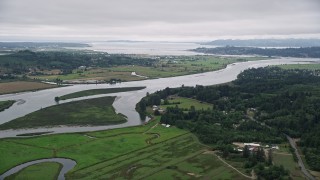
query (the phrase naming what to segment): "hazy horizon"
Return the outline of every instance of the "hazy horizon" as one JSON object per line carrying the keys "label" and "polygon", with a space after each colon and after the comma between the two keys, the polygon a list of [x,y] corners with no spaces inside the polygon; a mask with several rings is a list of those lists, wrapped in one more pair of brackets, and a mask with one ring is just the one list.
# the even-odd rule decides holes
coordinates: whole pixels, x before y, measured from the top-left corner
{"label": "hazy horizon", "polygon": [[209,0],[194,1],[190,0],[168,0],[160,1],[138,0],[133,1],[127,0],[112,0],[108,1],[98,0],[91,1],[79,0],[70,0],[66,1],[60,0],[51,1],[37,0],[0,0],[0,41],[56,41],[76,41],[76,42],[125,40],[140,41],[198,42],[210,41],[218,39],[243,39],[280,38],[320,38],[320,0],[285,0],[281,1],[273,0],[268,1],[260,0],[215,1]]}

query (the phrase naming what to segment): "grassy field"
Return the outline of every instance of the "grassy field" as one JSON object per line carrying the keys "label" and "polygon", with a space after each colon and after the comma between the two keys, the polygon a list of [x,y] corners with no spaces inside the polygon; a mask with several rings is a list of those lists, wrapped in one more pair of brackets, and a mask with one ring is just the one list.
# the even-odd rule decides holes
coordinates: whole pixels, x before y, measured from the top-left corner
{"label": "grassy field", "polygon": [[[119,129],[115,129],[107,131],[102,131],[86,133],[62,134],[19,139],[15,138],[4,139],[0,140],[0,150],[4,156],[0,168],[0,175],[6,169],[13,166],[27,161],[44,158],[57,157],[68,157],[76,160],[78,163],[75,170],[89,166],[105,160],[113,158],[151,145],[151,141],[146,141],[153,137],[153,133],[152,135],[153,128],[156,132],[158,128],[163,128],[159,126],[154,127],[157,124],[159,120],[156,120],[146,125]],[[188,133],[186,131],[172,127],[171,130],[170,136],[166,135],[161,136],[158,141],[164,141],[177,136]],[[152,131],[149,128],[153,127]]]}
{"label": "grassy field", "polygon": [[103,98],[98,98],[78,101],[61,104],[42,109],[35,112],[29,114],[25,116],[0,125],[0,129],[7,129],[30,128],[46,126],[69,125],[101,125],[118,124],[126,122],[126,118],[119,114],[116,114],[112,105],[114,101],[115,97],[101,97]]}
{"label": "grassy field", "polygon": [[0,174],[4,173],[6,170],[22,163],[30,161],[44,158],[53,157],[53,151],[50,149],[37,146],[34,146],[26,144],[26,146],[23,142],[23,139],[19,140],[21,141],[15,142],[11,142],[7,140],[0,140],[1,162],[0,170]]}
{"label": "grassy field", "polygon": [[121,92],[134,91],[143,89],[146,87],[127,87],[123,88],[117,88],[99,89],[94,89],[82,91],[69,94],[59,97],[60,100],[64,100],[69,99],[81,97],[94,95],[103,94],[114,93]]}
{"label": "grassy field", "polygon": [[212,179],[213,177],[216,179],[249,179],[240,175],[232,169],[228,167],[223,163],[214,155],[205,153],[201,153],[176,164],[176,165],[166,168],[152,175],[147,179],[152,179],[156,180],[169,179],[175,178],[176,179]]}
{"label": "grassy field", "polygon": [[[207,148],[200,144],[194,135],[184,130],[174,127],[166,128],[159,124],[159,116],[156,119],[145,125],[125,128],[94,132],[52,135],[27,138],[9,138],[0,140],[0,150],[4,156],[0,168],[0,174],[4,172],[8,169],[18,164],[37,159],[56,157],[62,157],[74,159],[77,163],[76,167],[72,171],[67,174],[67,179],[161,179],[168,176],[171,178],[179,177],[191,179],[195,177],[208,178],[215,176],[224,179],[244,179],[242,176],[219,161],[214,154],[206,154]],[[37,170],[32,171],[26,170],[19,173],[30,173],[32,176],[39,173]],[[43,165],[44,172],[52,168],[49,166]],[[28,168],[36,168],[32,166]]]}
{"label": "grassy field", "polygon": [[212,71],[224,68],[229,64],[237,62],[260,60],[267,59],[262,57],[248,57],[244,58],[232,57],[226,57],[204,56],[175,56],[168,59],[162,58],[159,63],[149,67],[141,66],[127,65],[129,66],[119,66],[108,68],[95,68],[84,71],[74,70],[71,74],[65,75],[50,75],[30,76],[28,77],[33,78],[45,80],[54,80],[58,78],[64,80],[103,80],[108,81],[111,79],[120,79],[123,81],[129,81],[146,79],[142,77],[132,76],[131,73],[135,72],[139,75],[145,76],[149,78],[159,78],[177,76],[199,73],[205,72]]}
{"label": "grassy field", "polygon": [[291,64],[289,65],[282,65],[278,66],[284,69],[303,69],[316,70],[320,70],[320,64]]}
{"label": "grassy field", "polygon": [[206,109],[214,107],[212,105],[212,104],[207,103],[198,101],[198,100],[188,98],[180,97],[175,97],[174,99],[168,100],[170,104],[168,105],[161,105],[160,107],[164,109],[168,107],[175,107],[177,105],[179,108],[190,109],[191,106],[194,106],[196,110],[200,110],[202,109],[206,110]]}
{"label": "grassy field", "polygon": [[54,162],[45,162],[43,163],[35,164],[25,168],[20,171],[19,172],[12,175],[5,179],[12,180],[44,180],[42,179],[51,180],[56,180],[62,167],[62,165],[58,163]]}
{"label": "grassy field", "polygon": [[12,106],[15,102],[16,101],[9,100],[7,101],[0,101],[0,112],[3,111],[8,108]]}
{"label": "grassy field", "polygon": [[199,73],[217,70],[224,68],[229,64],[237,62],[257,60],[261,60],[266,58],[258,57],[243,58],[227,57],[203,56],[196,56],[184,57],[186,56],[178,57],[180,56],[167,60],[161,60],[158,65],[152,67],[130,66],[122,66],[114,67],[110,70],[117,72],[135,72],[140,75],[146,76],[150,78],[159,78],[177,76]]}
{"label": "grassy field", "polygon": [[54,85],[37,82],[19,81],[15,81],[17,82],[10,82],[0,83],[0,94],[4,94],[21,92],[28,91],[33,91],[38,90],[51,88],[58,87],[57,85]]}
{"label": "grassy field", "polygon": [[44,80],[54,81],[58,78],[62,80],[68,80],[66,81],[73,80],[104,80],[108,81],[112,79],[120,79],[123,81],[128,81],[141,80],[145,78],[143,78],[131,75],[131,72],[127,72],[113,71],[112,69],[106,68],[93,68],[95,69],[90,69],[86,71],[80,72],[76,70],[73,71],[73,73],[65,75],[44,75],[34,76],[30,76],[28,77],[32,79],[34,78]]}
{"label": "grassy field", "polygon": [[[233,155],[224,160],[228,163],[234,167],[238,170],[242,172],[242,173],[248,175],[246,176],[251,176],[251,169],[246,169],[244,166],[244,162],[247,160],[241,156],[243,155],[241,154],[233,154]],[[222,153],[220,153],[218,154],[222,156]]]}
{"label": "grassy field", "polygon": [[290,173],[290,174],[292,178],[299,180],[299,179],[303,180],[304,178],[304,176],[300,170],[300,169],[297,163],[295,162],[291,153],[289,153],[278,151],[274,151],[272,155],[273,156],[272,158],[275,165],[282,165],[291,172]]}

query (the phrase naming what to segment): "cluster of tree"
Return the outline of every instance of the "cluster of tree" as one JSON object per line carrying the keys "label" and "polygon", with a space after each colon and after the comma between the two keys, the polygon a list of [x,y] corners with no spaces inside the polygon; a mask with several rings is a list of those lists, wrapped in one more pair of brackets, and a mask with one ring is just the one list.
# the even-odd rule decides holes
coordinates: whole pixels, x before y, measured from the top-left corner
{"label": "cluster of tree", "polygon": [[130,65],[151,66],[155,63],[155,59],[145,58],[138,58],[122,55],[110,55],[106,53],[101,52],[81,51],[43,51],[35,52],[28,50],[23,50],[15,53],[6,55],[0,56],[0,66],[8,72],[10,73],[21,74],[28,72],[30,68],[47,69],[49,70],[54,69],[58,69],[62,70],[65,74],[71,73],[73,69],[75,69],[81,66],[102,67],[109,67],[121,65]]}
{"label": "cluster of tree", "polygon": [[[196,134],[202,142],[211,144],[218,143],[228,144],[233,141],[239,141],[243,142],[256,141],[275,143],[282,142],[283,132],[293,137],[297,137],[301,138],[299,145],[303,148],[308,163],[313,170],[320,170],[320,108],[320,77],[307,70],[286,70],[275,67],[269,67],[267,68],[250,69],[239,74],[238,79],[229,84],[214,86],[201,86],[191,87],[169,88],[159,91],[155,93],[162,99],[166,99],[169,95],[176,95],[195,99],[213,104],[212,109],[202,110],[197,111],[192,107],[186,111],[176,107],[167,109],[166,113],[161,118],[161,122],[190,130]],[[253,112],[254,116],[249,116],[248,111]]]}
{"label": "cluster of tree", "polygon": [[187,129],[196,134],[200,140],[204,143],[211,144],[229,144],[233,142],[257,142],[278,143],[284,140],[278,132],[263,126],[258,123],[252,121],[247,119],[242,112],[238,111],[231,112],[225,113],[216,109],[198,110],[191,106],[186,113],[185,109],[181,109],[177,107],[167,108],[166,113],[161,116],[161,123],[169,124],[174,125],[178,127],[183,129]]}
{"label": "cluster of tree", "polygon": [[257,175],[259,179],[272,180],[279,179],[283,179],[289,175],[289,171],[285,169],[282,165],[278,166],[276,165],[272,165],[266,168],[264,165],[264,164],[259,163],[254,170]]}
{"label": "cluster of tree", "polygon": [[281,164],[281,166],[277,166],[272,164],[272,151],[273,150],[269,149],[267,159],[266,157],[264,149],[261,147],[256,147],[256,150],[251,151],[249,150],[249,146],[245,146],[243,150],[243,158],[247,159],[247,160],[244,165],[244,168],[252,168],[254,167],[255,172],[257,175],[259,179],[264,179],[268,180],[281,179],[289,175],[289,171],[285,169]]}
{"label": "cluster of tree", "polygon": [[157,94],[151,94],[151,96],[148,92],[147,95],[147,96],[142,99],[137,105],[136,108],[138,112],[145,112],[147,107],[147,106],[160,105],[161,103],[161,97]]}
{"label": "cluster of tree", "polygon": [[[264,149],[261,147],[257,147],[255,151],[251,151],[249,150],[249,146],[245,146],[243,150],[243,158],[247,159],[247,160],[244,165],[245,168],[251,168],[255,166],[259,163],[265,163],[266,161],[265,152],[264,154]],[[269,158],[267,166],[272,164],[272,160],[270,155]]]}
{"label": "cluster of tree", "polygon": [[11,74],[0,74],[0,80],[11,80],[17,78]]}
{"label": "cluster of tree", "polygon": [[299,145],[304,147],[303,150],[303,154],[304,152],[307,161],[310,167],[317,171],[320,171],[320,131],[320,127],[319,125],[311,129],[310,132],[304,133],[302,134],[301,141],[299,144]]}
{"label": "cluster of tree", "polygon": [[193,50],[193,51],[198,52],[209,54],[230,55],[256,55],[267,56],[271,57],[272,56],[293,57],[304,57],[319,58],[320,56],[320,47],[311,47],[291,48],[285,48],[281,49],[275,48],[262,48],[248,47],[244,47],[224,46],[226,47],[206,48],[198,48]]}
{"label": "cluster of tree", "polygon": [[[148,106],[150,106],[157,105],[157,106],[161,104],[161,97],[157,94],[151,94],[151,96],[148,92],[146,96],[147,97],[142,98],[140,102],[136,104],[136,109],[139,114],[141,119],[145,119],[146,117],[146,110]],[[160,114],[159,111],[155,111],[157,112],[156,115],[158,115]]]}

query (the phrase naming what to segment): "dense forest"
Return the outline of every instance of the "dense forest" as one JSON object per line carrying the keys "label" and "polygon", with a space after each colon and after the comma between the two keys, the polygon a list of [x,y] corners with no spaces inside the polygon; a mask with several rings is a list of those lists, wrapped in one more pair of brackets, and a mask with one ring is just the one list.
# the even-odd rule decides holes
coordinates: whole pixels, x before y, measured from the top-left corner
{"label": "dense forest", "polygon": [[281,49],[277,48],[262,48],[248,47],[244,47],[224,46],[226,47],[206,48],[201,48],[193,49],[192,51],[204,53],[208,54],[227,55],[258,55],[271,57],[272,56],[290,57],[309,58],[319,58],[320,56],[320,47],[314,47],[292,48],[285,48]]}
{"label": "dense forest", "polygon": [[23,50],[12,54],[4,55],[0,56],[0,68],[8,74],[23,74],[34,68],[50,70],[53,69],[59,69],[65,74],[71,73],[73,69],[75,69],[81,66],[92,67],[110,67],[118,65],[131,65],[152,66],[154,62],[154,59],[144,58],[138,58],[122,55],[111,55],[107,53],[100,52],[86,51],[39,51],[35,52],[28,50]]}
{"label": "dense forest", "polygon": [[175,125],[180,128],[185,128],[196,134],[203,143],[219,145],[217,147],[224,147],[232,142],[249,142],[276,143],[286,141],[282,133],[285,133],[292,137],[301,138],[299,144],[306,156],[307,162],[312,169],[316,170],[320,170],[320,107],[320,77],[307,70],[286,70],[276,67],[269,67],[265,68],[251,69],[245,71],[238,75],[238,79],[229,84],[213,86],[204,86],[173,88],[167,88],[154,94],[148,95],[137,105],[137,109],[143,111],[147,105],[161,104],[161,99],[165,101],[173,95],[178,96],[192,98],[205,102],[213,104],[211,109],[195,110],[193,106],[188,109],[180,109],[177,107],[168,108],[161,118],[162,123]]}

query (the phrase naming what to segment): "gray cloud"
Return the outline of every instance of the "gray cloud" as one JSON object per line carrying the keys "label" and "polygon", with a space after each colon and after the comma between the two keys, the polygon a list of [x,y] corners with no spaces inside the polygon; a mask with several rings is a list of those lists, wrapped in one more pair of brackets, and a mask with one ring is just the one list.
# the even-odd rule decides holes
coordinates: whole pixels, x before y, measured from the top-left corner
{"label": "gray cloud", "polygon": [[314,0],[230,0],[226,1],[210,0],[163,0],[159,1],[151,0],[70,0],[0,0],[0,40],[33,40],[50,39],[73,40],[97,40],[120,39],[147,40],[206,40],[227,37],[254,37],[283,36],[320,37],[320,0]]}

